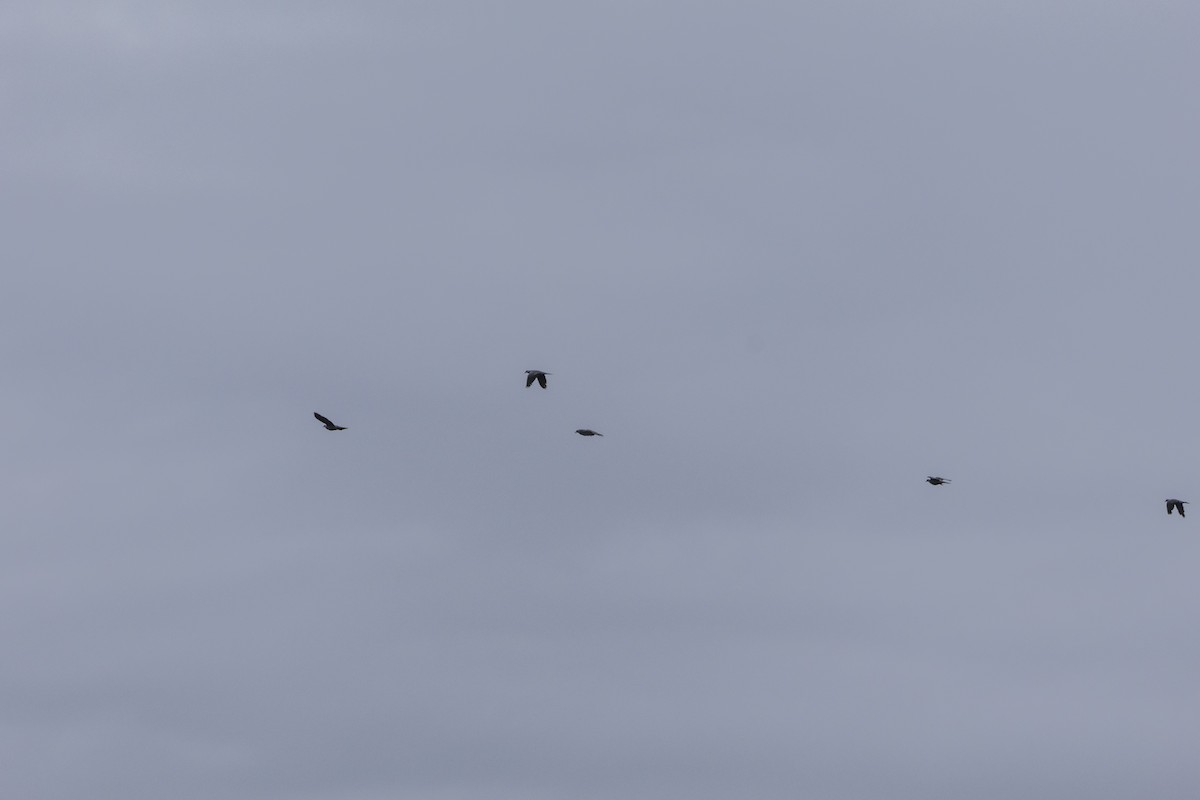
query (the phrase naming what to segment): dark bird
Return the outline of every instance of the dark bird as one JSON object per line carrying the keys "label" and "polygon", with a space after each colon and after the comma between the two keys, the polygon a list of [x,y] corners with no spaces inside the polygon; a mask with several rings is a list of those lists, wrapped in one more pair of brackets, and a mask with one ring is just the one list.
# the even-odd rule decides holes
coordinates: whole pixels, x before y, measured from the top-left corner
{"label": "dark bird", "polygon": [[323,424],[326,429],[332,431],[336,431],[345,430],[345,427],[335,425],[333,422],[319,413],[314,412],[314,417]]}
{"label": "dark bird", "polygon": [[542,389],[547,388],[547,375],[552,374],[538,370],[526,370],[527,379],[526,380],[526,388],[529,388],[534,382],[536,380]]}
{"label": "dark bird", "polygon": [[1178,511],[1181,517],[1186,517],[1185,513],[1184,504],[1189,501],[1183,501],[1176,499],[1167,499],[1166,502],[1167,512],[1170,516],[1174,509]]}
{"label": "dark bird", "polygon": [[602,436],[604,435],[589,429],[577,429],[576,433],[580,435],[589,437],[594,436]]}
{"label": "dark bird", "polygon": [[940,477],[930,476],[925,480],[932,485],[938,486],[952,482],[948,479],[945,479]]}

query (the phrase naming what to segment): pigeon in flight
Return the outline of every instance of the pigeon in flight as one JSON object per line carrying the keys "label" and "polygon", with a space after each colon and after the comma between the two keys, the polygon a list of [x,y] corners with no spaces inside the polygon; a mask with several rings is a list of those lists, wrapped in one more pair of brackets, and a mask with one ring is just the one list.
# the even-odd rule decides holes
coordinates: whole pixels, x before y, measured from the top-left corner
{"label": "pigeon in flight", "polygon": [[1166,499],[1167,513],[1170,515],[1174,510],[1178,510],[1180,517],[1186,517],[1185,513],[1184,504],[1189,501],[1183,501],[1176,499]]}
{"label": "pigeon in flight", "polygon": [[590,437],[593,436],[602,436],[604,435],[589,429],[577,429],[576,433],[582,436]]}
{"label": "pigeon in flight", "polygon": [[330,420],[317,412],[314,412],[314,417],[323,424],[326,429],[332,431],[337,431],[344,430],[347,428],[336,425]]}
{"label": "pigeon in flight", "polygon": [[948,479],[945,479],[940,477],[930,476],[925,480],[932,485],[938,486],[952,482]]}
{"label": "pigeon in flight", "polygon": [[538,370],[526,370],[527,377],[526,382],[526,388],[529,388],[533,383],[536,380],[542,389],[547,388],[547,376],[549,373]]}

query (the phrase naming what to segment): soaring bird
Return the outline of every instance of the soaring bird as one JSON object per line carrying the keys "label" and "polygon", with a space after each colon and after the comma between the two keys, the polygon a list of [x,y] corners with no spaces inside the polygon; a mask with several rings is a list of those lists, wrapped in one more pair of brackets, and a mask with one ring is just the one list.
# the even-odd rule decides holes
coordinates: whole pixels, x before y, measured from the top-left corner
{"label": "soaring bird", "polygon": [[526,388],[529,388],[533,383],[536,380],[542,389],[547,388],[547,377],[550,373],[545,372],[538,370],[526,370],[527,377],[526,382]]}
{"label": "soaring bird", "polygon": [[332,421],[317,412],[314,412],[314,416],[318,421],[322,423],[327,430],[336,431],[345,430],[345,427],[335,425]]}
{"label": "soaring bird", "polygon": [[945,479],[940,477],[930,476],[925,480],[932,485],[938,486],[952,482],[948,479]]}
{"label": "soaring bird", "polygon": [[602,436],[604,435],[589,429],[577,429],[576,433],[580,435],[589,437],[594,436]]}
{"label": "soaring bird", "polygon": [[1186,517],[1185,513],[1184,504],[1189,501],[1183,501],[1176,499],[1167,499],[1166,502],[1167,512],[1170,516],[1173,510],[1178,510],[1180,517]]}

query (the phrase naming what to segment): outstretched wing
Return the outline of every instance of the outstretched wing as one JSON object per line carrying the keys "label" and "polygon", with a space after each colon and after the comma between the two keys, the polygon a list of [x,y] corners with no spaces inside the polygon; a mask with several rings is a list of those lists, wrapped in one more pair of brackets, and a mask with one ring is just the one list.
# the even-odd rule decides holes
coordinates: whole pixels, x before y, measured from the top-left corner
{"label": "outstretched wing", "polygon": [[332,428],[336,427],[330,420],[319,413],[314,411],[314,417],[320,422],[327,427]]}
{"label": "outstretched wing", "polygon": [[1167,511],[1168,515],[1172,514],[1175,507],[1176,507],[1176,503],[1173,501],[1167,501]]}
{"label": "outstretched wing", "polygon": [[529,388],[533,383],[535,379],[535,374],[529,373],[526,380],[526,388]]}
{"label": "outstretched wing", "polygon": [[1186,517],[1184,506],[1182,502],[1175,504],[1178,510],[1181,517]]}
{"label": "outstretched wing", "polygon": [[544,389],[547,388],[547,378],[545,373],[541,373],[536,376],[540,387]]}

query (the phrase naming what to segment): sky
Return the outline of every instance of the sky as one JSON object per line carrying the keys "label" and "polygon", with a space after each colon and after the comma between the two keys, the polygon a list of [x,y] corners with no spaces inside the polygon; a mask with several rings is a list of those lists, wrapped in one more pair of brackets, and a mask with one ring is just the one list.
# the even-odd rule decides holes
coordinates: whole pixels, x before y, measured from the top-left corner
{"label": "sky", "polygon": [[[0,795],[38,800],[274,800],[809,799],[1195,798],[1200,792],[1199,520],[1166,515],[1165,498],[1200,499],[1195,433],[1196,221],[1200,206],[1200,7],[1186,2],[541,2],[182,2],[45,0],[0,6],[0,229],[5,257],[0,346],[5,371],[0,569]],[[524,388],[525,369],[550,371],[549,388]],[[324,431],[314,410],[348,429]]]}

